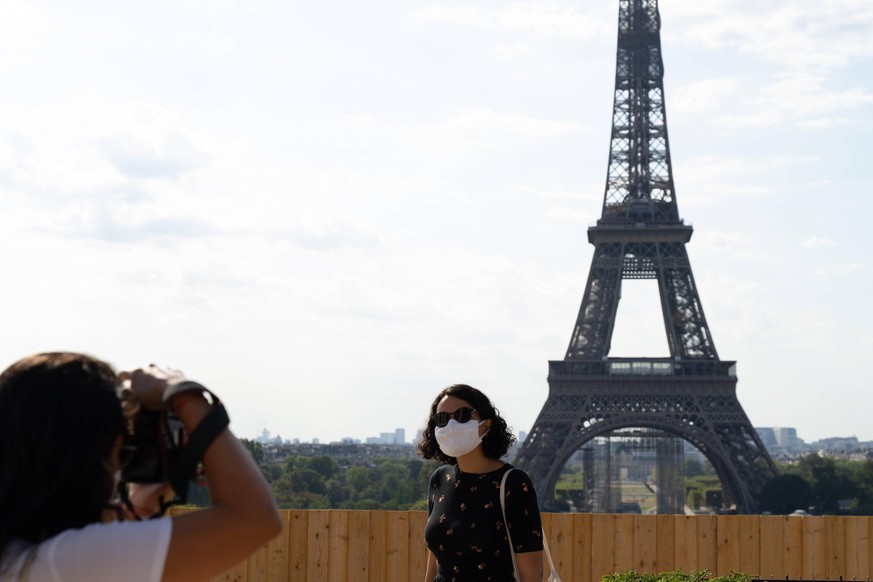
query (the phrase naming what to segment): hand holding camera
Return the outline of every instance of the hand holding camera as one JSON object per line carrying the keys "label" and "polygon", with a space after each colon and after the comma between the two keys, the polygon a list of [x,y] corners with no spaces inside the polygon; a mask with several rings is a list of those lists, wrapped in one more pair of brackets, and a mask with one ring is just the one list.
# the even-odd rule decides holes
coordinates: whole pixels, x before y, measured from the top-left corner
{"label": "hand holding camera", "polygon": [[[120,396],[129,412],[129,428],[125,441],[128,449],[133,451],[130,463],[122,470],[124,480],[130,483],[151,484],[164,484],[169,482],[177,495],[177,501],[185,501],[189,482],[198,478],[201,474],[200,463],[206,449],[230,421],[219,399],[204,386],[186,379],[182,371],[151,365],[147,367],[121,372],[118,376],[124,386]],[[197,402],[197,406],[189,408],[189,404]]]}
{"label": "hand holding camera", "polygon": [[169,368],[163,368],[150,363],[147,367],[139,368],[129,371],[123,371],[119,373],[119,379],[126,384],[137,401],[146,408],[152,410],[160,410],[163,405],[163,397],[168,387],[186,381],[185,375],[180,371]]}

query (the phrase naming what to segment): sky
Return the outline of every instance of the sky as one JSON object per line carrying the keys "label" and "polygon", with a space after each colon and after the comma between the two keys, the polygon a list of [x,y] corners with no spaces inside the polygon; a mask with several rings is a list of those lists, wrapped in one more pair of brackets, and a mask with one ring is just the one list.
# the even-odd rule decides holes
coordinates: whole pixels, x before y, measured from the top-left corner
{"label": "sky", "polygon": [[[585,232],[600,216],[609,150],[618,12],[618,1],[334,1],[180,0],[151,2],[0,0],[0,327],[0,368],[36,351],[69,350],[91,353],[122,369],[153,362],[181,369],[223,397],[236,434],[251,439],[265,429],[285,439],[361,439],[403,427],[410,439],[424,424],[432,398],[446,385],[465,382],[484,390],[516,431],[529,431],[547,398],[547,361],[563,359],[581,301],[593,250]],[[838,435],[873,441],[873,402],[871,290],[873,103],[873,0],[661,0],[667,117],[679,213],[695,230],[687,249],[718,356],[738,362],[738,398],[754,426],[793,426],[806,442]],[[654,281],[625,281],[610,356],[668,356]]]}

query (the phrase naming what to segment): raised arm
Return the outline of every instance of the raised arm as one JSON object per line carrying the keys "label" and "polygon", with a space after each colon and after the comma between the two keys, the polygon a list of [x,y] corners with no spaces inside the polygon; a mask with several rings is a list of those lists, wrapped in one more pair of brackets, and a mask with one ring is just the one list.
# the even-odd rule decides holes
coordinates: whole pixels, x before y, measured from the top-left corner
{"label": "raised arm", "polygon": [[[173,528],[163,575],[164,582],[202,580],[216,576],[247,557],[281,532],[282,527],[272,493],[261,472],[245,448],[228,429],[224,429],[205,451],[203,465],[209,486],[212,503],[208,508],[173,518]],[[144,405],[151,408],[158,407],[164,391],[170,385],[185,379],[180,373],[151,366],[123,374],[131,380],[131,388]],[[169,405],[180,419],[190,436],[212,407],[201,393],[184,392],[174,396]]]}

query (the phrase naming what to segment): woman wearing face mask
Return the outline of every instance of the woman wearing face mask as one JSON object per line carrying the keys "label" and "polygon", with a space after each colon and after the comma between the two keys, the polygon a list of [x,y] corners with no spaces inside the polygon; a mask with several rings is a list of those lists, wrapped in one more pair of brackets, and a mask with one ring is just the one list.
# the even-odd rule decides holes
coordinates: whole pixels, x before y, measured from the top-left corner
{"label": "woman wearing face mask", "polygon": [[[428,518],[424,534],[429,549],[425,582],[472,581],[529,582],[542,580],[542,529],[535,491],[528,474],[500,460],[515,439],[506,422],[482,392],[468,385],[453,385],[439,393],[430,407],[430,415],[418,446],[420,457],[447,462],[432,474],[428,488]],[[505,484],[506,519],[516,555],[517,569],[515,578],[509,542],[500,503],[500,485],[505,473],[511,470]]]}

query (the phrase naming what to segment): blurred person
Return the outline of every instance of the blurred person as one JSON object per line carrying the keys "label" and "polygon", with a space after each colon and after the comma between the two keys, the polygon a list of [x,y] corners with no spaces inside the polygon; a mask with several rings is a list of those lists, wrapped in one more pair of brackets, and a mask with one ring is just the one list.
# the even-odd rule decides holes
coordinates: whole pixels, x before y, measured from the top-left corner
{"label": "blurred person", "polygon": [[[215,425],[210,414],[215,404],[205,399],[203,386],[187,381],[181,372],[150,366],[116,374],[108,363],[77,353],[43,353],[21,359],[0,374],[0,580],[21,580],[26,582],[77,580],[176,581],[205,580],[220,574],[264,545],[282,530],[272,493],[249,453],[227,428],[227,415],[221,410],[223,420],[203,443],[202,467],[209,484],[211,506],[179,516],[141,521],[106,521],[106,509],[120,481],[127,423],[118,392],[121,381],[127,382],[139,405],[154,411],[166,406],[178,417],[190,437],[202,423]],[[161,512],[160,499],[170,491],[166,483],[129,488],[136,515],[147,517]],[[182,382],[196,388],[176,392]]]}
{"label": "blurred person", "polygon": [[[426,459],[438,459],[446,464],[435,470],[430,479],[427,494],[429,516],[423,533],[428,547],[426,582],[473,581],[509,582],[515,580],[507,530],[508,526],[516,556],[518,582],[542,582],[543,546],[541,518],[533,485],[527,473],[500,460],[516,439],[486,394],[470,386],[459,384],[444,389],[434,399],[418,448],[419,455]],[[505,473],[511,470],[505,485],[506,525],[500,505],[500,485]]]}

